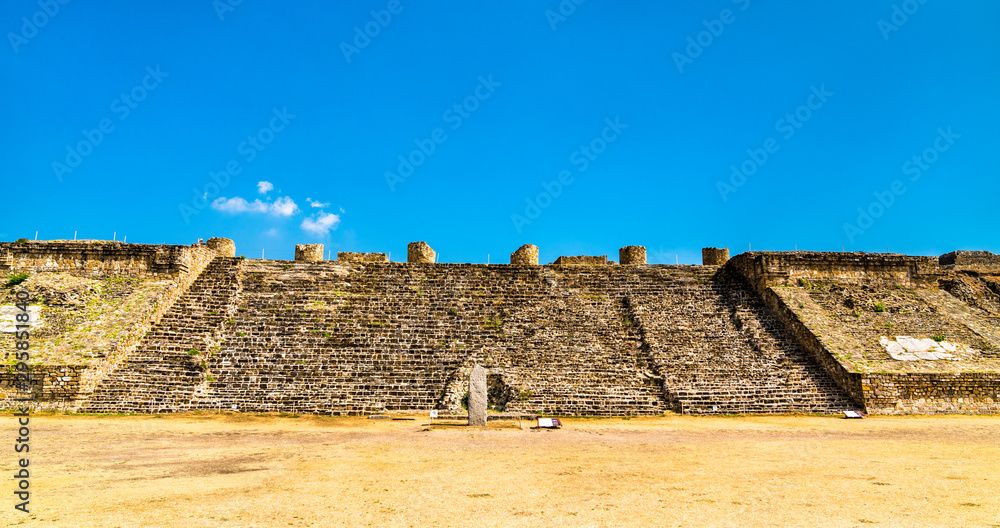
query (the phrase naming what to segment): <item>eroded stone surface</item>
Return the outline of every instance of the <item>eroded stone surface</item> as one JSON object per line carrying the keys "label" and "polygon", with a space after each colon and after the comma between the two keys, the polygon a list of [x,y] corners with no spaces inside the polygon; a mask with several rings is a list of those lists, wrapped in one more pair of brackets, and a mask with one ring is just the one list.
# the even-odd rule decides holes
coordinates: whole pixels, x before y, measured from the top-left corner
{"label": "eroded stone surface", "polygon": [[362,252],[337,252],[337,258],[338,262],[390,262],[386,254],[387,253]]}
{"label": "eroded stone surface", "polygon": [[710,248],[703,248],[702,251],[703,265],[722,266],[729,260],[729,251],[728,247],[722,248],[708,247]]}
{"label": "eroded stone surface", "polygon": [[324,248],[323,244],[301,244],[295,246],[295,261],[322,261],[324,254]]}
{"label": "eroded stone surface", "polygon": [[434,263],[436,254],[430,246],[425,242],[422,241],[418,242],[412,242],[408,244],[408,249],[407,262],[412,263],[418,263],[429,264]]}
{"label": "eroded stone surface", "polygon": [[539,261],[539,249],[537,246],[530,244],[523,245],[510,256],[510,265],[538,265]]}
{"label": "eroded stone surface", "polygon": [[619,249],[619,263],[622,265],[646,265],[647,263],[646,248],[642,246],[626,246]]}
{"label": "eroded stone surface", "polygon": [[468,425],[473,426],[486,426],[487,396],[487,374],[485,369],[477,364],[473,369],[470,375],[469,386],[468,411]]}

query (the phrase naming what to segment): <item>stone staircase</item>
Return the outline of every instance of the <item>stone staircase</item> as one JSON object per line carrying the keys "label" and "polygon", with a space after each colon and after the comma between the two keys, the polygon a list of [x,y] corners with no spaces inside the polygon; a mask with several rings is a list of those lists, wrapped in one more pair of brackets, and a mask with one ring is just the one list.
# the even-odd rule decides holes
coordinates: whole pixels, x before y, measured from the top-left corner
{"label": "stone staircase", "polygon": [[491,363],[517,386],[521,396],[507,409],[517,412],[580,415],[660,415],[668,408],[663,396],[662,383],[649,356],[643,351],[638,329],[629,319],[622,297],[613,295],[602,289],[577,288],[540,270],[535,273],[536,282],[546,286],[532,296],[511,300],[507,306],[511,314],[504,322],[504,333],[497,341]]}
{"label": "stone staircase", "polygon": [[459,370],[479,362],[498,375],[519,396],[506,407],[510,411],[529,410],[566,414],[661,414],[665,408],[657,381],[639,376],[650,369],[648,358],[642,356],[636,333],[623,325],[614,301],[597,302],[569,296],[546,283],[541,268],[518,268],[507,266],[312,263],[271,261],[245,264],[242,301],[222,352],[209,360],[209,371],[214,377],[200,405],[254,411],[312,412],[350,414],[443,407],[446,399],[456,406],[462,381]]}
{"label": "stone staircase", "polygon": [[218,351],[226,321],[231,317],[239,287],[237,273],[239,260],[231,258],[216,257],[156,325],[151,329],[135,352],[103,381],[94,392],[80,407],[80,411],[98,413],[142,412],[146,413],[173,412],[191,409],[197,391],[204,386],[206,379],[204,364]]}
{"label": "stone staircase", "polygon": [[772,316],[749,287],[726,270],[707,267],[687,267],[683,269],[653,267],[642,272],[659,275],[658,279],[648,278],[630,286],[629,299],[630,307],[640,323],[644,340],[668,391],[667,397],[679,412],[702,414],[725,413],[784,413],[788,412],[827,413],[860,409],[840,389],[816,361],[807,354]]}
{"label": "stone staircase", "polygon": [[506,411],[567,415],[657,415],[670,408],[687,413],[833,412],[856,408],[769,316],[763,305],[743,283],[709,266],[524,266],[451,264],[356,263],[242,260],[217,257],[148,335],[136,351],[102,383],[80,410],[91,412],[166,412],[199,409],[336,414],[366,414],[400,410],[459,409],[469,368],[480,363],[507,389]]}

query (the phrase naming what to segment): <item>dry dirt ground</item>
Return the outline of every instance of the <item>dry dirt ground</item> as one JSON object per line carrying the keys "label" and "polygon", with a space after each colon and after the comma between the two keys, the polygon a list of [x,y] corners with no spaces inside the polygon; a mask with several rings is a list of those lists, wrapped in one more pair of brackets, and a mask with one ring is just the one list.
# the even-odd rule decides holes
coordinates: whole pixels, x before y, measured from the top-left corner
{"label": "dry dirt ground", "polygon": [[[97,416],[38,414],[32,416],[31,465],[33,478],[30,516],[14,511],[10,491],[5,491],[0,526],[120,527],[431,526],[951,526],[1000,527],[1000,417],[878,417],[862,420],[807,416],[751,417],[687,417],[615,419],[566,419],[562,430],[534,430],[501,421],[482,430],[458,426],[426,426],[422,416],[413,421],[378,421],[359,418],[252,416],[243,415]],[[12,415],[0,414],[7,446],[16,429]],[[15,453],[4,447],[3,474],[13,474]],[[2,486],[12,491],[14,483],[7,475]]]}

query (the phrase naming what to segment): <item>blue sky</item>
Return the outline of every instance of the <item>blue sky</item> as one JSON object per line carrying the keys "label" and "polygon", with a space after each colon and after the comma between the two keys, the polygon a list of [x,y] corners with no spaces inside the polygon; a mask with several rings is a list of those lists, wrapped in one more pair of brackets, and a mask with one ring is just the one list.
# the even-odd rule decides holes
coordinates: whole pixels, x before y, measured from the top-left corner
{"label": "blue sky", "polygon": [[239,255],[291,259],[294,244],[323,242],[330,251],[390,251],[393,260],[404,260],[407,242],[425,240],[448,262],[502,262],[522,243],[537,244],[546,263],[563,254],[607,254],[616,261],[619,246],[646,245],[652,262],[700,263],[701,246],[729,246],[733,254],[747,250],[853,250],[935,255],[956,249],[984,249],[999,253],[1000,129],[1000,3],[987,1],[823,2],[720,0],[701,2],[452,2],[388,1],[271,3],[228,0],[117,3],[8,0],[2,3],[2,145],[1,169],[7,201],[0,239],[31,238],[128,238],[129,242],[186,244],[216,235],[235,239]]}

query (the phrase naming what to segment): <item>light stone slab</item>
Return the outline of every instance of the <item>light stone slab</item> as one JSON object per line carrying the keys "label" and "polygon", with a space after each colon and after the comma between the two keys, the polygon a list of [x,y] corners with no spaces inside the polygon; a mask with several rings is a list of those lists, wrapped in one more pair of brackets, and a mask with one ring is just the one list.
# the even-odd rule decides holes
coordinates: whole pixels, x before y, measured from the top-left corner
{"label": "light stone slab", "polygon": [[487,372],[483,367],[476,365],[470,373],[468,407],[468,426],[486,426],[487,416]]}

